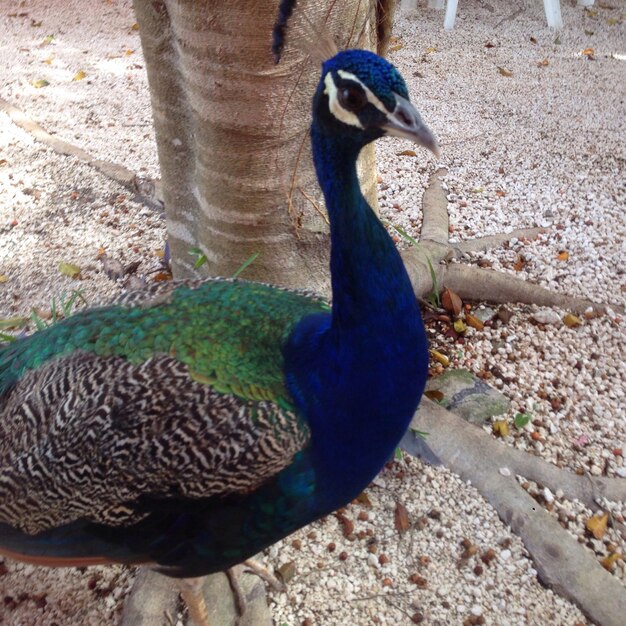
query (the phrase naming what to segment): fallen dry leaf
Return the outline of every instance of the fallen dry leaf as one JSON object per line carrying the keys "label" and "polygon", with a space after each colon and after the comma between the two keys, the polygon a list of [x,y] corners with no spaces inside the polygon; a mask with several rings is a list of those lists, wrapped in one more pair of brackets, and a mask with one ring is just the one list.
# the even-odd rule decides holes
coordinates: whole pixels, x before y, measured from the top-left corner
{"label": "fallen dry leaf", "polygon": [[74,76],[72,80],[74,81],[78,81],[83,80],[86,76],[86,72],[83,70],[79,70]]}
{"label": "fallen dry leaf", "polygon": [[434,360],[435,360],[445,367],[446,367],[450,364],[449,358],[445,355],[431,348],[430,353]]}
{"label": "fallen dry leaf", "polygon": [[369,497],[366,492],[362,492],[357,496],[356,501],[357,499],[358,503],[370,508],[372,507],[372,503]]}
{"label": "fallen dry leaf", "polygon": [[31,82],[32,86],[37,89],[42,88],[49,85],[51,83],[45,79],[39,79]]}
{"label": "fallen dry leaf", "polygon": [[430,390],[426,390],[424,393],[425,396],[431,400],[437,402],[442,401],[444,398],[444,394],[439,390],[432,389]]}
{"label": "fallen dry leaf", "polygon": [[6,275],[0,274],[0,283],[4,283],[8,281],[8,277]]}
{"label": "fallen dry leaf", "polygon": [[462,309],[462,301],[460,297],[454,292],[447,287],[442,294],[441,303],[445,310],[451,312],[455,315],[459,315]]}
{"label": "fallen dry leaf", "polygon": [[538,62],[537,63],[537,67],[547,67],[549,64],[549,60],[546,58],[544,58],[544,59]]}
{"label": "fallen dry leaf", "polygon": [[277,572],[278,576],[283,583],[288,583],[294,576],[296,572],[296,566],[295,561],[290,561],[283,564],[278,568]]}
{"label": "fallen dry leaf", "polygon": [[506,68],[501,66],[497,66],[499,71],[502,76],[509,77],[513,76],[513,72],[510,70]]}
{"label": "fallen dry leaf", "polygon": [[60,273],[71,278],[76,279],[80,277],[81,269],[79,266],[69,263],[63,262],[58,263],[58,269]]}
{"label": "fallen dry leaf", "polygon": [[465,314],[465,320],[469,326],[473,327],[477,330],[484,330],[484,323],[477,317],[467,312]]}
{"label": "fallen dry leaf", "polygon": [[585,49],[581,51],[581,55],[586,57],[590,60],[594,60],[594,49],[592,48],[585,48]]}
{"label": "fallen dry leaf", "polygon": [[466,332],[467,328],[467,326],[463,320],[459,319],[456,319],[453,325],[454,329],[458,334],[462,334]]}
{"label": "fallen dry leaf", "polygon": [[578,317],[570,313],[566,313],[563,318],[563,322],[567,327],[571,328],[579,326],[582,324],[582,320]]}
{"label": "fallen dry leaf", "polygon": [[622,554],[615,552],[605,557],[601,562],[602,567],[608,571],[612,571],[616,562],[622,558]]}
{"label": "fallen dry leaf", "polygon": [[602,538],[606,532],[609,514],[606,511],[605,513],[596,515],[592,517],[586,522],[585,526],[588,531],[597,539],[602,539]]}
{"label": "fallen dry leaf", "polygon": [[492,423],[492,430],[495,435],[500,437],[504,437],[508,436],[509,432],[509,428],[508,424],[506,420],[498,420]]}
{"label": "fallen dry leaf", "polygon": [[405,532],[410,528],[410,524],[409,515],[407,510],[405,506],[400,502],[396,502],[395,510],[394,515],[394,524],[397,531],[401,534]]}
{"label": "fallen dry leaf", "polygon": [[515,271],[521,271],[524,267],[526,263],[525,259],[520,255],[518,255],[513,267]]}
{"label": "fallen dry leaf", "polygon": [[559,252],[556,258],[560,261],[568,261],[569,257],[569,252],[564,250],[560,251]]}
{"label": "fallen dry leaf", "polygon": [[396,154],[399,156],[408,156],[415,157],[418,155],[417,154],[414,150],[406,149]]}
{"label": "fallen dry leaf", "polygon": [[400,42],[390,47],[389,47],[388,51],[390,52],[394,52],[399,50],[403,48],[404,47],[404,43]]}

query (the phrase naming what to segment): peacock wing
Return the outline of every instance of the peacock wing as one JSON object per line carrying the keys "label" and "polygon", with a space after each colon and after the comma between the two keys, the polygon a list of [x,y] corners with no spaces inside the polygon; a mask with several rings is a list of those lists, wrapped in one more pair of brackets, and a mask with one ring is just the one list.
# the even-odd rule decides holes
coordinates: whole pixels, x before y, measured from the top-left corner
{"label": "peacock wing", "polygon": [[198,498],[251,492],[290,463],[296,453],[306,446],[309,436],[307,424],[294,409],[284,386],[281,349],[291,329],[303,316],[327,309],[323,301],[306,294],[250,283],[220,281],[176,284],[127,296],[111,307],[91,309],[0,351],[0,383],[4,388],[0,413],[0,520],[27,533],[36,533],[84,518],[112,526],[133,524],[147,513],[138,503],[141,498]]}

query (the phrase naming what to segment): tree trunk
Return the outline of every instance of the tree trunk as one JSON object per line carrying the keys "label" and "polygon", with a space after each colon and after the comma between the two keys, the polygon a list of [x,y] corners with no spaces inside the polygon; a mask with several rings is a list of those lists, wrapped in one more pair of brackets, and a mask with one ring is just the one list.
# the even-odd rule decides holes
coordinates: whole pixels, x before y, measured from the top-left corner
{"label": "tree trunk", "polygon": [[[209,275],[231,276],[253,253],[260,253],[244,277],[282,285],[307,287],[326,292],[328,277],[328,247],[325,211],[311,163],[308,135],[310,104],[320,70],[292,45],[297,34],[288,39],[281,64],[275,66],[270,51],[272,26],[277,14],[278,0],[155,0],[134,0],[149,79],[174,275],[180,277],[196,275],[190,250],[198,247],[208,259],[200,271]],[[376,48],[376,0],[301,0],[295,13],[304,11],[314,24],[326,21],[340,48],[358,45]],[[372,150],[366,156],[364,189],[375,204],[375,174]]]}

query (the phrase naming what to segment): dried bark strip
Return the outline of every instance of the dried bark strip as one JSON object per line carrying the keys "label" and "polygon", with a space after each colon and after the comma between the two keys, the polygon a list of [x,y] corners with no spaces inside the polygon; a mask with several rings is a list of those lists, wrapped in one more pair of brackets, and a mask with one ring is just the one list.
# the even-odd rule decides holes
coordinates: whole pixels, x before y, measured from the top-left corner
{"label": "dried bark strip", "polygon": [[410,428],[428,432],[427,444],[446,466],[465,480],[469,480],[496,510],[500,516],[522,540],[534,561],[541,580],[562,596],[573,602],[591,619],[603,626],[622,626],[626,608],[626,588],[610,574],[531,497],[521,488],[514,475],[506,476],[499,472],[500,467],[509,467],[508,458],[510,451],[481,430],[471,425],[424,397]]}

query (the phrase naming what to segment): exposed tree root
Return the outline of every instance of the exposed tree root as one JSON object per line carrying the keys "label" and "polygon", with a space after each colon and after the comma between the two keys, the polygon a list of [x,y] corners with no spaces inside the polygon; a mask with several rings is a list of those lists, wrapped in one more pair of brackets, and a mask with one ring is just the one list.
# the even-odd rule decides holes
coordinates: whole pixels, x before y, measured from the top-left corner
{"label": "exposed tree root", "polygon": [[551,466],[546,462],[503,445],[481,430],[424,397],[412,424],[412,428],[428,432],[427,443],[444,465],[475,486],[497,511],[499,515],[523,541],[535,563],[540,579],[560,594],[579,606],[586,615],[603,626],[622,626],[626,612],[626,588],[610,574],[573,538],[520,486],[515,477],[518,473],[556,489],[560,488],[570,497],[579,497],[593,506],[596,495],[626,501],[626,481],[589,479],[590,490],[586,489],[582,478]]}
{"label": "exposed tree root", "polygon": [[0,98],[0,111],[4,111],[16,125],[30,134],[37,140],[46,145],[59,154],[76,157],[101,173],[138,194],[135,200],[141,202],[154,209],[161,209],[162,201],[159,181],[141,178],[124,166],[107,161],[97,159],[81,148],[71,143],[58,138],[49,133],[22,111],[4,99]]}
{"label": "exposed tree root", "polygon": [[[264,584],[258,576],[246,572],[239,565],[236,569],[238,592],[241,596],[240,601],[232,591],[228,577],[221,572],[206,577],[202,586],[202,593],[208,612],[209,626],[272,626],[273,622],[267,604]],[[175,580],[143,567],[138,574],[130,595],[126,600],[120,626],[153,626],[176,625],[179,607],[179,583]],[[243,601],[245,609],[242,615],[237,603]]]}
{"label": "exposed tree root", "polygon": [[138,572],[131,592],[124,604],[124,609],[121,620],[121,625],[132,626],[163,626],[167,624],[176,624],[176,618],[178,610],[178,589],[174,580],[146,568],[141,568]]}
{"label": "exposed tree root", "polygon": [[[403,258],[408,270],[417,296],[423,298],[434,289],[450,288],[465,300],[481,300],[497,303],[508,303],[515,302],[557,307],[581,314],[590,308],[598,312],[606,311],[606,305],[585,299],[557,293],[526,281],[513,275],[454,262],[468,253],[482,251],[504,244],[514,238],[534,238],[548,230],[541,228],[519,229],[506,233],[451,244],[448,233],[449,223],[447,198],[440,181],[448,170],[440,169],[430,176],[429,185],[423,196],[423,220],[419,246],[410,248],[403,252]],[[432,271],[436,277],[436,285],[432,278]]]}

